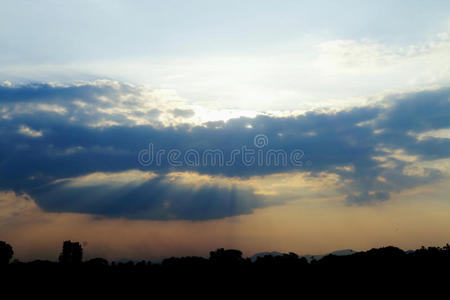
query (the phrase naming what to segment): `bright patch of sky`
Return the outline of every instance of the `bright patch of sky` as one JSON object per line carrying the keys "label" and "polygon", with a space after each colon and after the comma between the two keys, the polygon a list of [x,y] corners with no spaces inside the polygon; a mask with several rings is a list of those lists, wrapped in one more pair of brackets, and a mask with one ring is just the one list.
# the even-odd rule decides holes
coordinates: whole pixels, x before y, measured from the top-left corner
{"label": "bright patch of sky", "polygon": [[[320,108],[338,108],[363,104],[380,95],[448,85],[450,81],[450,1],[225,1],[98,1],[18,1],[2,3],[0,13],[0,81],[8,80],[14,83],[33,81],[48,81],[66,83],[78,80],[113,79],[174,95],[187,104],[213,111],[240,111],[244,114],[267,111],[304,111]],[[223,119],[222,113],[217,113],[219,119]]]}

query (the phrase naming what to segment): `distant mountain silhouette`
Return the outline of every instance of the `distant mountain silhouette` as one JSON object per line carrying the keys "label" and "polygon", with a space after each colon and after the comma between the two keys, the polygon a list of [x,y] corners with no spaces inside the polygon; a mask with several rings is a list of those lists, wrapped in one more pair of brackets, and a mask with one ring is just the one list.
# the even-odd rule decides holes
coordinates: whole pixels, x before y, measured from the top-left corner
{"label": "distant mountain silhouette", "polygon": [[356,253],[356,251],[349,249],[343,249],[345,250],[340,250],[334,251],[331,253],[329,254],[340,256],[351,255]]}
{"label": "distant mountain silhouette", "polygon": [[266,256],[283,256],[281,255],[285,254],[280,252],[274,251],[270,252],[263,252],[257,253],[250,257],[250,260],[253,262],[257,260],[258,258]]}
{"label": "distant mountain silhouette", "polygon": [[[357,253],[356,251],[349,249],[345,249],[343,250],[337,250],[327,254],[313,255],[301,255],[298,257],[303,257],[307,259],[309,263],[313,259],[317,260],[322,258],[327,255],[332,254],[337,256],[341,256],[350,255]],[[272,256],[281,256],[286,253],[283,253],[275,251],[270,251],[272,252],[263,252],[257,253],[251,256],[250,259],[253,262],[257,260],[257,258],[267,256],[267,255]]]}

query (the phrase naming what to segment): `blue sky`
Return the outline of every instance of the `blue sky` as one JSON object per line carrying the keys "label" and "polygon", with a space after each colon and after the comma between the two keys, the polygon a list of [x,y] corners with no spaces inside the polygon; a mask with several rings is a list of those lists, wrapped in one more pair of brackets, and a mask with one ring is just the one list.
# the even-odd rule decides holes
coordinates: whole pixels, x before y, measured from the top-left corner
{"label": "blue sky", "polygon": [[282,1],[133,1],[43,1],[7,1],[2,4],[0,42],[0,79],[19,82],[30,80],[39,81],[69,82],[76,80],[115,79],[159,90],[171,91],[187,102],[210,108],[262,111],[271,110],[307,110],[314,107],[353,104],[380,93],[424,87],[448,82],[448,68],[442,69],[442,62],[448,62],[449,5],[447,1],[339,1]]}
{"label": "blue sky", "polygon": [[[449,242],[450,116],[450,4],[446,1],[83,1],[0,1],[0,237],[24,248],[18,252],[20,258],[52,257],[60,239],[89,240],[88,254],[110,257],[150,258],[165,255],[199,255],[219,246],[242,248],[246,254],[270,250],[318,253],[343,248],[363,249],[388,243],[411,248],[426,244]],[[217,149],[226,159],[241,151],[233,165],[208,164],[192,162],[196,155]],[[257,163],[250,166],[241,158],[245,148],[256,155],[285,155],[286,163]],[[162,151],[163,162],[143,165],[141,154],[151,146]],[[180,153],[181,166],[168,161],[169,151]],[[293,164],[293,153],[299,154],[300,163]],[[156,245],[146,239],[150,235],[160,242]],[[256,144],[256,137],[263,137],[264,145]],[[334,236],[325,242],[323,236]]]}
{"label": "blue sky", "polygon": [[81,1],[2,1],[1,21],[2,29],[2,57],[15,62],[39,63],[96,60],[101,56],[115,59],[119,57],[153,55],[157,56],[202,55],[216,53],[264,52],[274,46],[312,35],[317,39],[359,39],[368,38],[380,41],[389,41],[404,45],[432,38],[438,32],[448,30],[448,13],[449,5],[447,1],[406,1],[313,1],[238,1]]}

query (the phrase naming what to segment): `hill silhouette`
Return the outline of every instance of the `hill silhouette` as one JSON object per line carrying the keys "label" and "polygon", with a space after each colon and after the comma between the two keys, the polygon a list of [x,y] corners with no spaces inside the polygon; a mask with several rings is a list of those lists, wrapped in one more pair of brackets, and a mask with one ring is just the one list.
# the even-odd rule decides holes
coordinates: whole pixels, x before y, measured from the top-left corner
{"label": "hill silhouette", "polygon": [[275,288],[289,289],[294,287],[323,286],[343,286],[347,285],[388,287],[408,285],[412,288],[416,285],[423,286],[443,287],[448,285],[450,261],[450,248],[448,244],[442,247],[423,247],[414,251],[404,251],[396,247],[391,246],[359,252],[345,251],[344,255],[339,251],[311,261],[294,253],[280,254],[281,253],[261,254],[252,258],[244,258],[241,251],[234,249],[219,249],[210,252],[209,258],[199,257],[170,257],[157,264],[148,261],[110,262],[103,258],[95,258],[83,261],[83,253],[81,244],[77,242],[65,241],[58,262],[37,260],[29,262],[11,261],[14,248],[5,242],[0,242],[0,272],[3,278],[1,283],[43,285],[50,283],[55,286],[69,288],[74,286],[107,289],[117,286],[136,286],[171,287],[175,289],[182,286],[189,289],[199,289],[204,291],[208,289],[251,289],[252,286],[258,289]]}

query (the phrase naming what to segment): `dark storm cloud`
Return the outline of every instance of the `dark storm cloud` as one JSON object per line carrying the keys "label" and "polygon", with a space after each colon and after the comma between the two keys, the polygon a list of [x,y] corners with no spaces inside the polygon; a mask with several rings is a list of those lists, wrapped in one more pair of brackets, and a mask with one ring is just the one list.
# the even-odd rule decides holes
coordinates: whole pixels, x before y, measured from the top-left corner
{"label": "dark storm cloud", "polygon": [[86,213],[111,217],[123,217],[133,219],[170,220],[172,219],[195,220],[207,220],[252,213],[254,209],[264,205],[261,198],[257,196],[250,189],[239,189],[235,187],[226,188],[213,185],[204,185],[200,187],[195,187],[167,181],[165,175],[145,181],[145,182],[136,186],[132,185],[118,186],[111,184],[101,184],[89,186],[72,186],[64,182],[55,183],[38,188],[34,192],[34,196],[39,206],[48,211],[59,212],[73,212]]}
{"label": "dark storm cloud", "polygon": [[103,84],[100,80],[99,82],[65,86],[61,85],[55,85],[47,83],[33,83],[16,86],[0,85],[0,98],[2,104],[9,103],[32,102],[54,103],[63,104],[66,102],[80,99],[91,102],[99,102],[99,96],[117,97],[125,93],[135,94],[137,92],[131,88],[133,87],[123,84],[112,85],[109,81]]}
{"label": "dark storm cloud", "polygon": [[[232,206],[241,203],[245,209],[234,210],[235,214],[247,213],[259,205],[256,197],[249,192],[237,192],[234,197],[222,197],[230,192],[210,187],[195,191],[176,188],[171,194],[167,211],[161,212],[162,196],[152,190],[170,190],[168,184],[154,181],[109,201],[97,199],[94,193],[88,198],[97,205],[95,209],[80,200],[76,191],[65,187],[53,187],[55,191],[37,192],[41,187],[61,178],[75,177],[95,172],[118,172],[135,169],[157,172],[161,176],[172,171],[194,171],[199,173],[235,177],[246,177],[292,171],[305,172],[313,176],[321,172],[336,173],[346,182],[343,188],[349,202],[361,204],[388,200],[391,193],[437,180],[442,176],[437,169],[424,169],[422,174],[410,174],[404,171],[411,163],[392,156],[392,152],[401,149],[404,154],[417,156],[420,161],[424,161],[450,157],[450,139],[433,137],[418,138],[418,134],[450,127],[449,89],[413,93],[385,99],[384,104],[361,107],[334,112],[310,112],[303,115],[288,117],[258,116],[254,118],[237,118],[224,122],[220,121],[207,123],[202,126],[131,126],[126,117],[102,115],[102,120],[113,120],[119,125],[99,128],[86,126],[93,119],[98,120],[96,113],[71,109],[71,100],[80,100],[90,104],[101,103],[99,97],[106,95],[113,99],[123,93],[134,94],[132,87],[113,88],[107,84],[96,86],[73,86],[62,88],[43,84],[0,88],[1,111],[4,115],[0,120],[0,188],[29,193],[39,199],[38,204],[48,210],[89,212],[113,216],[165,218],[170,215],[183,219],[208,219],[234,215],[228,209],[221,213],[213,209],[202,209],[202,205]],[[229,165],[208,164],[175,166],[167,161],[167,151],[177,148],[183,155],[191,149],[203,154],[206,150],[221,150],[226,161],[231,157],[233,151],[244,146],[255,151],[282,150],[288,153],[301,149],[304,154],[302,158],[303,165],[285,164],[254,164],[250,167],[239,159]],[[50,103],[68,108],[64,114],[47,111],[36,111],[8,116],[11,106],[18,103]],[[150,142],[156,150],[166,151],[160,164],[139,165],[137,158],[140,151],[149,148]],[[268,144],[261,148],[254,147],[254,136],[264,133]],[[144,207],[141,212],[125,207],[134,196],[137,208]],[[32,136],[20,131],[21,125],[42,135]],[[74,208],[68,207],[69,203],[61,202],[58,198],[71,199]],[[149,197],[136,196],[150,192]],[[182,201],[184,195],[191,200]],[[195,211],[202,212],[200,217]]]}
{"label": "dark storm cloud", "polygon": [[445,88],[440,90],[419,92],[414,94],[409,94],[400,98],[394,98],[390,99],[394,104],[391,108],[384,111],[377,120],[375,126],[382,131],[377,139],[386,146],[405,149],[409,154],[418,155],[423,159],[436,159],[450,157],[450,139],[430,137],[419,140],[413,135],[429,131],[450,128],[450,89]]}
{"label": "dark storm cloud", "polygon": [[394,105],[383,113],[377,122],[377,127],[385,129],[391,132],[404,133],[411,131],[419,133],[426,131],[445,128],[449,128],[449,120],[450,108],[449,106],[450,88],[442,88],[442,89],[430,91],[425,91],[404,95],[400,97],[391,97],[387,100],[391,101]]}

